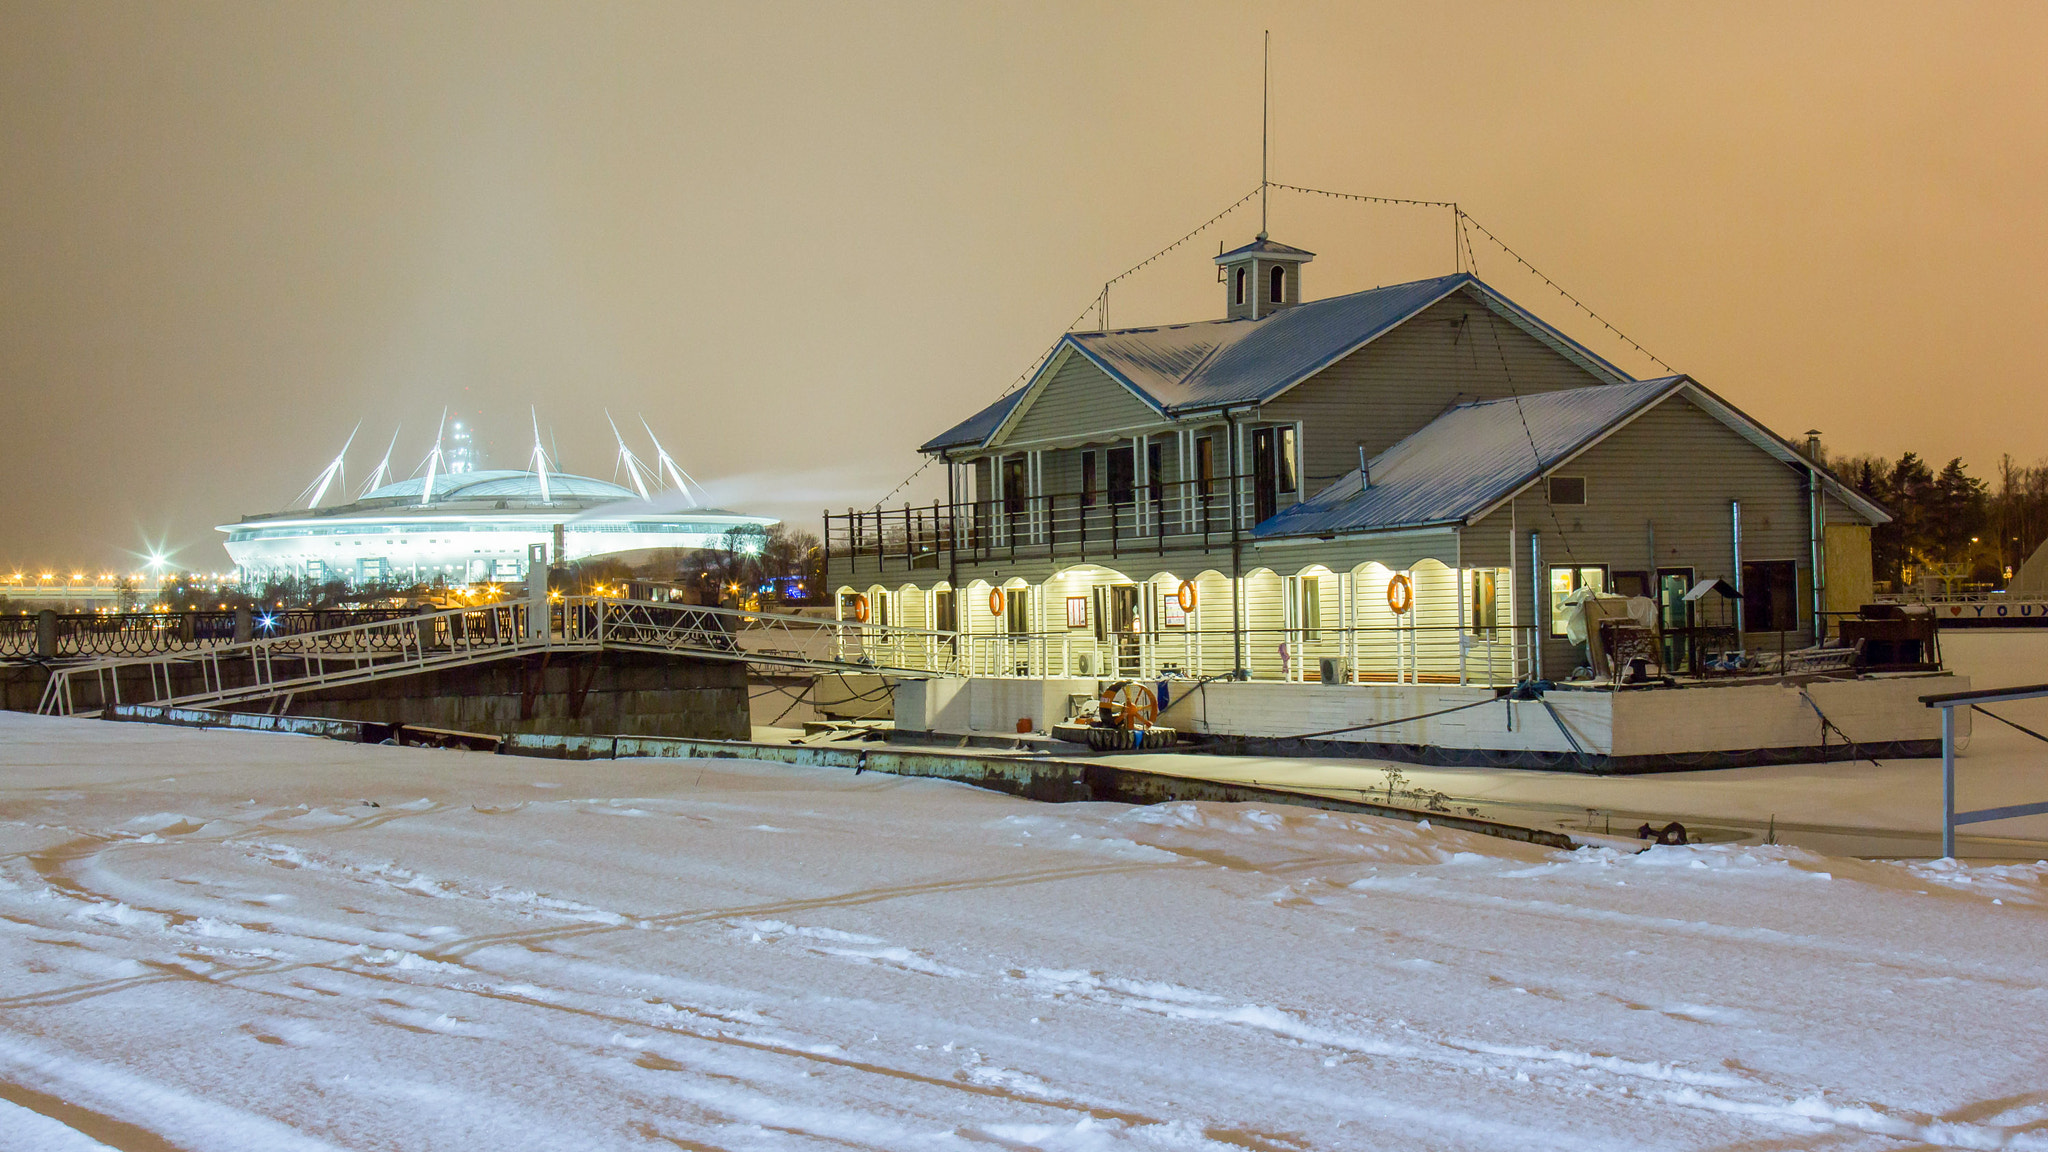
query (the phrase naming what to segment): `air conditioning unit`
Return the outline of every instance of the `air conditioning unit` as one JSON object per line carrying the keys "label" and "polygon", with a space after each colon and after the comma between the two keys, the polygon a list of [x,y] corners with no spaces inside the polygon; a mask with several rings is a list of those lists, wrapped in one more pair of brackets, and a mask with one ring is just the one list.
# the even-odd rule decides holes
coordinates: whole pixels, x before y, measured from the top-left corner
{"label": "air conditioning unit", "polygon": [[1320,680],[1326,684],[1340,684],[1348,682],[1349,671],[1346,660],[1340,657],[1322,657],[1320,661]]}
{"label": "air conditioning unit", "polygon": [[1096,654],[1092,652],[1076,653],[1075,660],[1077,676],[1086,677],[1092,677],[1097,675],[1096,666]]}

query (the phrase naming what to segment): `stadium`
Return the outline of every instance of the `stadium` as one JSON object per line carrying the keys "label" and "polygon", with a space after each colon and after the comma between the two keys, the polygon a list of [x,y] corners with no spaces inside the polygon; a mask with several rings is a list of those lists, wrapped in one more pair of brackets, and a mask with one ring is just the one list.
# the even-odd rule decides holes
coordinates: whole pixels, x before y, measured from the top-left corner
{"label": "stadium", "polygon": [[455,425],[453,450],[443,451],[441,436],[423,466],[425,475],[386,484],[390,452],[354,501],[322,507],[321,500],[342,476],[347,449],[308,487],[305,508],[249,516],[217,529],[226,534],[225,546],[244,582],[289,577],[320,583],[337,580],[353,586],[393,583],[467,583],[524,579],[530,544],[549,544],[551,558],[559,563],[606,556],[633,565],[662,554],[720,547],[731,529],[768,529],[777,520],[700,506],[693,483],[656,443],[656,465],[646,466],[619,440],[620,465],[633,487],[553,469],[537,442],[528,470],[477,470],[465,428]]}

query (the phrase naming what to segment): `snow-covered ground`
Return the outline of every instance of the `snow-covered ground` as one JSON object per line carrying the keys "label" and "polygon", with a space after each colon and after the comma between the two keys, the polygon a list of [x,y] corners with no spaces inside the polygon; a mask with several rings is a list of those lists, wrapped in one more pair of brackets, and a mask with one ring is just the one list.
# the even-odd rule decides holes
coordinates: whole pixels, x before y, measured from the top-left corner
{"label": "snow-covered ground", "polygon": [[2048,865],[1951,866],[1852,861],[1761,847],[1559,852],[1367,817],[1249,806],[1040,805],[949,783],[721,760],[569,763],[0,713],[0,1147],[30,1149],[1235,1149],[2048,1148]]}
{"label": "snow-covered ground", "polygon": [[[1941,817],[1941,772],[1939,759],[1855,761],[1604,777],[1576,773],[1477,768],[1428,768],[1376,760],[1133,754],[1114,757],[1116,763],[1173,774],[1258,783],[1343,796],[1381,785],[1383,767],[1397,767],[1411,788],[1440,791],[1496,820],[1581,831],[1593,810],[1592,828],[1631,832],[1641,821],[1677,821],[1760,844],[1767,838],[1840,855],[1939,855]],[[1976,717],[1958,763],[1958,806],[1962,810],[2048,801],[2048,745],[1999,722]],[[2048,629],[1945,631],[1941,643],[1945,663],[1980,688],[2048,683]],[[2048,854],[2048,815],[1965,827],[1957,851],[1966,857],[2029,861]],[[1994,713],[2048,734],[2048,698],[1996,704]]]}

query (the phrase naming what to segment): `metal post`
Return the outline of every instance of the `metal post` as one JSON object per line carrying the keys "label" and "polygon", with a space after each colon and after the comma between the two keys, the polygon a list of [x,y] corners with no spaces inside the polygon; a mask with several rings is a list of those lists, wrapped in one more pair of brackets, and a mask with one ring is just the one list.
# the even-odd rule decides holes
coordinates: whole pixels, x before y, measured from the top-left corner
{"label": "metal post", "polygon": [[1942,852],[1944,859],[1955,859],[1955,706],[1944,706],[1942,710],[1942,735],[1943,809]]}
{"label": "metal post", "polygon": [[531,640],[543,638],[548,632],[548,568],[546,560],[547,547],[542,543],[529,544],[527,575],[527,604],[526,637]]}

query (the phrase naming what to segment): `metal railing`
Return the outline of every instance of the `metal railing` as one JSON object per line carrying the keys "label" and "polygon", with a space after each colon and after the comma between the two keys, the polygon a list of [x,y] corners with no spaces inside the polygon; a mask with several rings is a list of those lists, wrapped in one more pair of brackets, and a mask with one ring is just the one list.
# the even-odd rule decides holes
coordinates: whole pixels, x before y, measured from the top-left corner
{"label": "metal railing", "polygon": [[2048,697],[2048,684],[1929,695],[1919,697],[1924,706],[1942,709],[1942,776],[1943,798],[1942,853],[1945,859],[1955,859],[1955,828],[1961,825],[2048,814],[2048,801],[1961,812],[1956,811],[1956,783],[1955,779],[1956,737],[1955,711],[1964,707],[2007,725],[2039,740],[2048,741],[2048,737],[1987,710],[1982,705],[1997,702]]}
{"label": "metal railing", "polygon": [[[164,613],[56,613],[52,651],[42,651],[40,614],[0,616],[0,657],[49,658],[76,656],[152,654],[195,649],[238,640],[237,612],[231,610]],[[407,607],[353,610],[333,609],[259,610],[249,614],[247,639],[298,636],[344,628],[360,623],[406,618],[420,613]]]}
{"label": "metal railing", "polygon": [[1211,548],[1232,538],[1232,507],[1238,507],[1239,530],[1249,530],[1255,518],[1256,500],[1245,496],[1232,500],[1254,476],[1244,474],[1187,480],[1135,483],[1128,490],[1018,495],[982,500],[823,514],[827,563],[840,562],[865,570],[937,568],[948,551],[961,563],[1044,555],[1112,559],[1125,555]]}
{"label": "metal railing", "polygon": [[891,667],[862,652],[853,625],[830,620],[691,605],[572,595],[549,604],[541,621],[530,600],[438,611],[309,632],[211,644],[147,656],[111,657],[54,668],[38,710],[47,714],[86,715],[120,703],[202,708],[258,700],[284,700],[300,693],[546,652],[626,650],[734,661],[770,667],[915,676],[932,674],[924,669]]}
{"label": "metal railing", "polygon": [[1216,629],[1175,627],[1110,633],[1102,637],[1087,629],[1030,632],[954,633],[871,625],[856,625],[833,652],[837,658],[923,670],[935,675],[1018,678],[1197,678],[1229,675],[1240,669],[1252,680],[1304,683],[1324,682],[1325,660],[1338,682],[1512,685],[1524,675],[1533,628],[1501,626],[1477,632],[1455,625]]}

